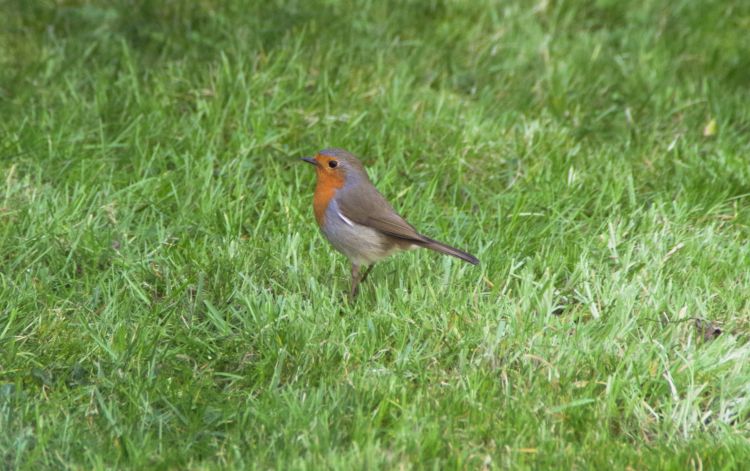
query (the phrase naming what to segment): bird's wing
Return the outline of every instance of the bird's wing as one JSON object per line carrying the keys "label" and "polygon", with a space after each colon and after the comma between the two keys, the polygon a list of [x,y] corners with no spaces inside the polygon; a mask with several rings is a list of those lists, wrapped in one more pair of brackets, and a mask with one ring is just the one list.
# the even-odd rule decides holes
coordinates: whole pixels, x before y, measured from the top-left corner
{"label": "bird's wing", "polygon": [[422,241],[425,239],[414,228],[395,212],[389,203],[375,188],[371,187],[364,191],[360,187],[359,191],[341,191],[341,198],[337,193],[337,203],[343,215],[355,223],[367,226],[390,236],[406,240]]}

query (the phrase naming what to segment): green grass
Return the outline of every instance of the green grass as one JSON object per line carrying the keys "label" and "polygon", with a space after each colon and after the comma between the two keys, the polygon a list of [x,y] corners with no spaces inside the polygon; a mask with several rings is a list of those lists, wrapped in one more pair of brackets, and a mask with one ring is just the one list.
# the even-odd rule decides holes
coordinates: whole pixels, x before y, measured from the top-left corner
{"label": "green grass", "polygon": [[[374,1],[149,1],[109,2],[5,0],[0,24],[0,467],[24,469],[317,469],[418,468],[441,469],[738,469],[750,460],[750,140],[750,4],[745,1],[476,0]],[[376,266],[355,304],[347,304],[348,264],[319,235],[311,212],[314,172],[296,159],[327,146],[342,146],[361,156],[382,193],[422,232],[479,256],[479,268],[423,250],[402,254]],[[721,335],[709,339],[694,323],[696,317],[721,327]]]}

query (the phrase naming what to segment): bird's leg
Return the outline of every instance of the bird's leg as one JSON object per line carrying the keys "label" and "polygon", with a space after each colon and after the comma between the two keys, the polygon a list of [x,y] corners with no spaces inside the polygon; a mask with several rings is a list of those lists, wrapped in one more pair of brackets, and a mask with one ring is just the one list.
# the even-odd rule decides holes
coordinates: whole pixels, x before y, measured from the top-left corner
{"label": "bird's leg", "polygon": [[364,273],[359,282],[362,283],[364,282],[371,271],[374,265],[375,264],[372,264],[368,266]]}
{"label": "bird's leg", "polygon": [[352,300],[355,299],[358,291],[358,285],[360,281],[360,265],[352,263],[351,273],[352,281],[351,286],[350,297]]}
{"label": "bird's leg", "polygon": [[369,274],[374,264],[368,266],[362,276],[360,276],[360,265],[352,264],[351,274],[352,278],[352,284],[350,294],[352,300],[357,296],[359,284],[363,283]]}

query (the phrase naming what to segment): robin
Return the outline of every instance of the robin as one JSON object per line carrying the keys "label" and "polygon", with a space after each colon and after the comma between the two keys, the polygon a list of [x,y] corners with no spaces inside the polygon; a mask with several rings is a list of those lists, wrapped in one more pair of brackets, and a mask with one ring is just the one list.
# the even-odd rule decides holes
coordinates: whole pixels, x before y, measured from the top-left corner
{"label": "robin", "polygon": [[[422,235],[397,213],[371,182],[361,162],[352,154],[345,150],[337,148],[328,148],[319,152],[313,157],[301,158],[316,167],[317,181],[313,201],[313,207],[316,220],[322,232],[335,249],[344,254],[352,264],[351,272],[352,280],[350,293],[352,298],[356,297],[359,284],[365,280],[374,263],[396,252],[422,247],[455,257],[475,265],[480,262],[477,258],[463,251]],[[360,276],[361,265],[369,265],[364,274]]]}

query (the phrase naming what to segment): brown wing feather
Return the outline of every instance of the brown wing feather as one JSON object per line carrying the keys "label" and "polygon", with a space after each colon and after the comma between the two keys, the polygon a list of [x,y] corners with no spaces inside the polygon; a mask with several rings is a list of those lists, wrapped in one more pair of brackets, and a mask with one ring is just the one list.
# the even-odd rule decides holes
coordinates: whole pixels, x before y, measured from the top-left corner
{"label": "brown wing feather", "polygon": [[363,191],[349,191],[343,190],[342,198],[337,198],[337,203],[344,216],[356,223],[370,227],[393,237],[409,240],[424,241],[424,237],[417,232],[412,226],[396,213],[387,201],[373,186]]}
{"label": "brown wing feather", "polygon": [[396,213],[387,201],[373,186],[364,190],[350,191],[343,190],[342,198],[336,198],[339,208],[345,217],[356,223],[370,227],[392,237],[445,254],[453,256],[475,265],[479,263],[478,259],[472,255],[459,249],[419,234],[412,226]]}

